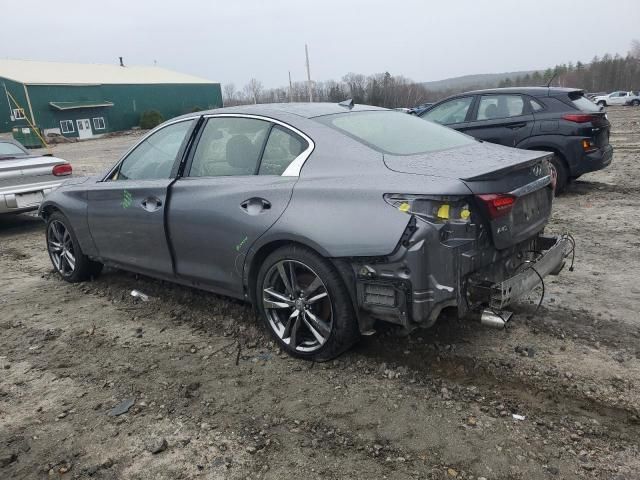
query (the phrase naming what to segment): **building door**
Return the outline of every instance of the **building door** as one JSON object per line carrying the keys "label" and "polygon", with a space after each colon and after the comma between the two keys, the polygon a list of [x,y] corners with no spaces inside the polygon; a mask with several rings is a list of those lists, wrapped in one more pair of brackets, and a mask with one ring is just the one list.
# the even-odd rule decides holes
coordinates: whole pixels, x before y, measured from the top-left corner
{"label": "building door", "polygon": [[78,135],[80,139],[91,138],[93,135],[89,119],[80,119],[76,121],[78,129]]}

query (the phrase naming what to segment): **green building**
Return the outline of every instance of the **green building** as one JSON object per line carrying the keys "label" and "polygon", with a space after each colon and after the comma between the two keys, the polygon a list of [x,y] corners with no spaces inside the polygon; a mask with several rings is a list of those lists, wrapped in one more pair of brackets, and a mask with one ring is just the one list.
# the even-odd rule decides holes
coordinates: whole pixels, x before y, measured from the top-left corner
{"label": "green building", "polygon": [[191,111],[222,107],[221,84],[157,67],[86,64],[76,64],[0,59],[0,132],[28,132],[29,120],[45,135],[56,134],[84,139],[99,136],[109,132],[129,129],[139,124],[142,113],[149,110],[158,110],[166,120]]}

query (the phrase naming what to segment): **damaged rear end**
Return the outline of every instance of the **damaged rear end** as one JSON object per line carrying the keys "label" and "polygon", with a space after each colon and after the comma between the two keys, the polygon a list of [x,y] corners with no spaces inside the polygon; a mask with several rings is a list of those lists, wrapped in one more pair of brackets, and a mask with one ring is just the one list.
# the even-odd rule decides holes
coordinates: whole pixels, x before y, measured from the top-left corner
{"label": "damaged rear end", "polygon": [[544,235],[544,229],[550,217],[553,199],[553,180],[549,166],[550,154],[511,149],[490,144],[475,143],[471,146],[422,155],[394,156],[385,155],[385,163],[389,169],[402,173],[455,178],[465,184],[468,195],[432,195],[413,192],[390,192],[383,197],[389,206],[410,217],[408,225],[394,253],[384,258],[364,259],[354,264],[360,308],[373,318],[389,321],[411,328],[418,326],[431,326],[445,308],[454,308],[459,318],[486,309],[501,310],[536,287],[545,276],[559,273],[573,244],[567,236]]}

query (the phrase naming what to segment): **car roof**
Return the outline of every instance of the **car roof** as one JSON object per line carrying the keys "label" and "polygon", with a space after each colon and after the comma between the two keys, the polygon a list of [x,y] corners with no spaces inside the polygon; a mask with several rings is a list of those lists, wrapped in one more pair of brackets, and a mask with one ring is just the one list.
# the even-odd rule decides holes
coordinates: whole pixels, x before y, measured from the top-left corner
{"label": "car roof", "polygon": [[268,115],[287,114],[296,115],[305,118],[312,118],[327,115],[352,112],[376,110],[387,110],[383,108],[367,105],[360,105],[354,104],[353,108],[342,106],[337,103],[320,102],[316,103],[278,103],[258,104],[227,107],[209,110],[197,113],[204,114],[239,113],[270,116]]}
{"label": "car roof", "polygon": [[511,87],[487,89],[475,90],[462,93],[455,95],[457,97],[472,94],[490,94],[511,93],[524,94],[537,97],[561,95],[573,92],[581,92],[581,89],[573,88],[549,87],[544,86],[540,87]]}

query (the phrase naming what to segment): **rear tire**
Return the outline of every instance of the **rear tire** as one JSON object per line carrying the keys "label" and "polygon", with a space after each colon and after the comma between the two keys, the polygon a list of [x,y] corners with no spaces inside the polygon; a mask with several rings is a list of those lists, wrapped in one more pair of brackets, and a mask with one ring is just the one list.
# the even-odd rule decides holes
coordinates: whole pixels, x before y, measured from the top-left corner
{"label": "rear tire", "polygon": [[92,260],[83,254],[76,236],[67,217],[60,212],[54,212],[47,218],[46,237],[47,248],[49,256],[56,271],[65,281],[72,283],[80,282],[98,276],[102,270],[103,264]]}
{"label": "rear tire", "polygon": [[639,106],[640,106],[640,100],[633,100],[631,103],[631,105],[636,107]]}
{"label": "rear tire", "polygon": [[556,195],[561,193],[565,190],[569,180],[568,173],[567,169],[563,160],[558,154],[554,154],[550,161],[550,167],[555,171],[556,181],[555,193]]}
{"label": "rear tire", "polygon": [[317,361],[328,361],[340,355],[358,341],[360,334],[351,299],[340,275],[331,263],[309,248],[293,244],[279,248],[268,256],[261,266],[257,277],[255,297],[258,310],[265,325],[282,349],[294,357]]}

